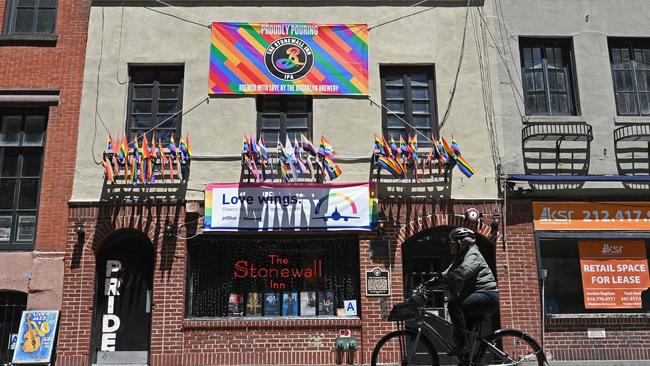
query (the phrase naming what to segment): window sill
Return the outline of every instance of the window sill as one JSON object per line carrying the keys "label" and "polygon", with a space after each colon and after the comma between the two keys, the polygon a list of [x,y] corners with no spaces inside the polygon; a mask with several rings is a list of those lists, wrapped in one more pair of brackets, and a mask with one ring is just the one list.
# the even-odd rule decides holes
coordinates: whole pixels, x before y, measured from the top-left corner
{"label": "window sill", "polygon": [[650,313],[591,313],[589,314],[546,314],[546,319],[619,319],[642,318],[650,318]]}
{"label": "window sill", "polygon": [[47,46],[52,47],[56,46],[57,40],[59,39],[59,35],[55,34],[0,34],[0,46]]}
{"label": "window sill", "polygon": [[304,327],[339,327],[343,326],[348,327],[361,327],[361,319],[358,317],[320,317],[304,318],[300,317],[260,317],[256,318],[248,317],[232,317],[228,318],[185,319],[183,322],[183,329],[223,329],[244,328],[248,329],[255,328],[280,328],[295,327],[299,328]]}
{"label": "window sill", "polygon": [[614,119],[615,124],[643,124],[650,123],[650,116],[615,116]]}
{"label": "window sill", "polygon": [[569,115],[565,116],[522,116],[522,123],[586,123],[587,119],[583,116],[572,116]]}

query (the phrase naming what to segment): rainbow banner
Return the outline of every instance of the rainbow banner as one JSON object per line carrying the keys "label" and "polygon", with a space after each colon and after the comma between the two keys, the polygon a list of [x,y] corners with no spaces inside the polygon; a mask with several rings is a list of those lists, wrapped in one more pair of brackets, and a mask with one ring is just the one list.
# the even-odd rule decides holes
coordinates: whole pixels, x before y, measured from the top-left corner
{"label": "rainbow banner", "polygon": [[366,24],[335,24],[331,25],[298,23],[254,23],[212,22],[209,82],[209,95],[234,94],[281,94],[314,95],[368,95],[368,28]]}
{"label": "rainbow banner", "polygon": [[205,208],[204,231],[241,231],[245,230],[260,231],[293,230],[355,230],[368,231],[375,228],[377,220],[377,205],[374,183],[362,183],[336,184],[268,184],[262,183],[206,184],[205,189]]}

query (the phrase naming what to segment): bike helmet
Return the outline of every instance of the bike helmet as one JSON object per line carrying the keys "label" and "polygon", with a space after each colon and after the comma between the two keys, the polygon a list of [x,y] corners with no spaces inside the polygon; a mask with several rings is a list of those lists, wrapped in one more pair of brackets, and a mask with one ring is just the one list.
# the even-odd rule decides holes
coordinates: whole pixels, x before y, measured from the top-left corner
{"label": "bike helmet", "polygon": [[471,230],[467,228],[461,227],[459,227],[452,230],[449,235],[449,237],[450,241],[457,240],[461,241],[466,238],[470,238],[473,241],[475,241],[475,233]]}

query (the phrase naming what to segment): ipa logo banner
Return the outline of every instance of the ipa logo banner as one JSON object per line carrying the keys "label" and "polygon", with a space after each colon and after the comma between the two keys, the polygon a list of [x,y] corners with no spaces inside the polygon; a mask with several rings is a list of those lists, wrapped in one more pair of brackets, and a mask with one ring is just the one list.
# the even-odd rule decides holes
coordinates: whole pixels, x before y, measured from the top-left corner
{"label": "ipa logo banner", "polygon": [[375,227],[377,215],[374,187],[371,183],[327,184],[280,184],[243,183],[239,184],[207,184],[205,190],[205,211],[204,230],[228,231],[249,230],[260,231],[283,230],[371,230]]}
{"label": "ipa logo banner", "polygon": [[254,23],[212,22],[209,80],[209,95],[228,94],[281,94],[314,95],[368,95],[368,28],[366,24],[335,24],[331,25],[296,23]]}
{"label": "ipa logo banner", "polygon": [[628,240],[603,239],[599,240],[579,240],[580,263],[581,267],[585,309],[638,309],[642,308],[640,292],[650,287],[650,281],[646,251],[646,245],[644,240]]}

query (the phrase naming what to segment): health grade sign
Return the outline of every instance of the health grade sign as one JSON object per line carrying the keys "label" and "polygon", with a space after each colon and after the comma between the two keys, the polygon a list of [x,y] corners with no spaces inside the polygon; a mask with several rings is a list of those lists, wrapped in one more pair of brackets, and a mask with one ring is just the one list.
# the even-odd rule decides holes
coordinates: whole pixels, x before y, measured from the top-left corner
{"label": "health grade sign", "polygon": [[638,309],[642,308],[640,292],[650,287],[650,281],[645,241],[641,240],[615,240],[604,239],[600,240],[579,240],[580,263],[582,275],[585,309]]}
{"label": "health grade sign", "polygon": [[256,23],[212,22],[209,80],[209,95],[234,94],[282,94],[305,95],[368,95],[368,28],[366,24],[334,24],[278,23]]}
{"label": "health grade sign", "polygon": [[208,184],[205,188],[205,210],[204,231],[238,231],[243,230],[262,231],[285,230],[356,230],[369,231],[375,227],[377,216],[374,184],[366,183],[334,184],[266,184],[262,183]]}

